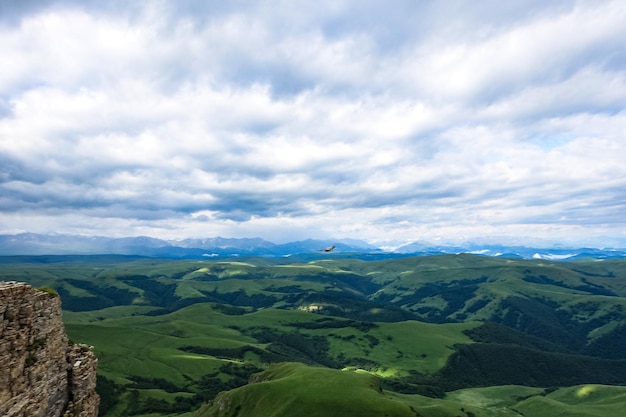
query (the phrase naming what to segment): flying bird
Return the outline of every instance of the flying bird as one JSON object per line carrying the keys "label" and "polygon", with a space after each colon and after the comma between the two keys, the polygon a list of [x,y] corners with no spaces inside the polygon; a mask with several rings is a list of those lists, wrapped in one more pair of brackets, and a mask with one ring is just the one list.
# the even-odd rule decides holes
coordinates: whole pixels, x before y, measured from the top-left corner
{"label": "flying bird", "polygon": [[329,247],[324,249],[318,249],[318,251],[325,252],[330,252],[334,250],[336,246],[334,245],[333,245]]}

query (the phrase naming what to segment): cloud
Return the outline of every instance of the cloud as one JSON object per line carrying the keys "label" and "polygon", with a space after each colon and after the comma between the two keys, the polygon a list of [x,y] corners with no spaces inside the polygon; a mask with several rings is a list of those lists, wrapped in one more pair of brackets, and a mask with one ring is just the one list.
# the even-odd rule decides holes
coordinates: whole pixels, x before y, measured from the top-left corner
{"label": "cloud", "polygon": [[0,93],[0,230],[124,235],[145,234],[166,237],[209,236],[261,236],[271,240],[331,236],[375,240],[460,239],[491,235],[571,240],[607,235],[626,240],[624,222],[626,169],[623,164],[626,93],[625,62],[626,9],[618,2],[486,2],[479,4],[399,1],[390,6],[376,1],[311,3],[269,2],[214,4],[189,0],[182,2],[89,2],[65,1],[2,3]]}

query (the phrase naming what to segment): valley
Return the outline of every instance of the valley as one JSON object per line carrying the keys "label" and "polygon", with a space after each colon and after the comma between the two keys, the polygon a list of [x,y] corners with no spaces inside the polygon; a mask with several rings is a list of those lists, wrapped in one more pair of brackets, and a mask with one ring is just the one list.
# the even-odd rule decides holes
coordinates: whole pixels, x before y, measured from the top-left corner
{"label": "valley", "polygon": [[55,289],[62,298],[66,328],[72,340],[93,345],[100,362],[98,388],[101,398],[101,416],[269,416],[319,415],[462,416],[507,416],[546,417],[574,410],[582,417],[618,415],[626,401],[626,260],[580,260],[565,262],[487,257],[462,254],[371,260],[324,255],[286,258],[243,257],[209,260],[172,260],[124,256],[16,256],[0,258],[0,279]]}

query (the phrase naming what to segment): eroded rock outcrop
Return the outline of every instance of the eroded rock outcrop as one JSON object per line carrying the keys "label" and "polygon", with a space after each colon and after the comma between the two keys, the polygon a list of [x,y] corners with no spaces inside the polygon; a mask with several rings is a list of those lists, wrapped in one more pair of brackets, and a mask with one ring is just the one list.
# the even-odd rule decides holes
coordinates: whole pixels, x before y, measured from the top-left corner
{"label": "eroded rock outcrop", "polygon": [[99,398],[95,391],[97,360],[90,346],[70,343],[62,323],[61,300],[56,294],[35,289],[27,284],[13,282],[0,282],[0,417],[97,417]]}

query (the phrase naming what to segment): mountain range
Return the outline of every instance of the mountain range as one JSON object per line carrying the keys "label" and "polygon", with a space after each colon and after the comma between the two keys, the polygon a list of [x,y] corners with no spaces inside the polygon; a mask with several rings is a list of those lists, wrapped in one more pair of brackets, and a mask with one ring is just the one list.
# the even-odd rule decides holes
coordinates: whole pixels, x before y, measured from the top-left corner
{"label": "mountain range", "polygon": [[[326,240],[310,239],[278,244],[259,238],[228,238],[222,237],[202,238],[191,238],[179,240],[167,240],[144,236],[116,238],[112,237],[53,234],[20,233],[0,235],[0,256],[33,255],[118,255],[152,257],[171,259],[201,259],[219,257],[248,256],[282,257],[299,256],[303,257],[332,256],[339,253],[343,256],[373,259],[381,259],[406,256],[467,253],[487,256],[526,259],[569,260],[590,258],[595,259],[622,259],[626,257],[626,248],[602,248],[554,246],[546,247],[511,246],[495,244],[479,244],[470,242],[452,246],[433,244],[428,242],[418,241],[393,248],[381,248],[361,240],[351,239]],[[324,253],[319,251],[332,245],[336,246],[332,253]]]}

